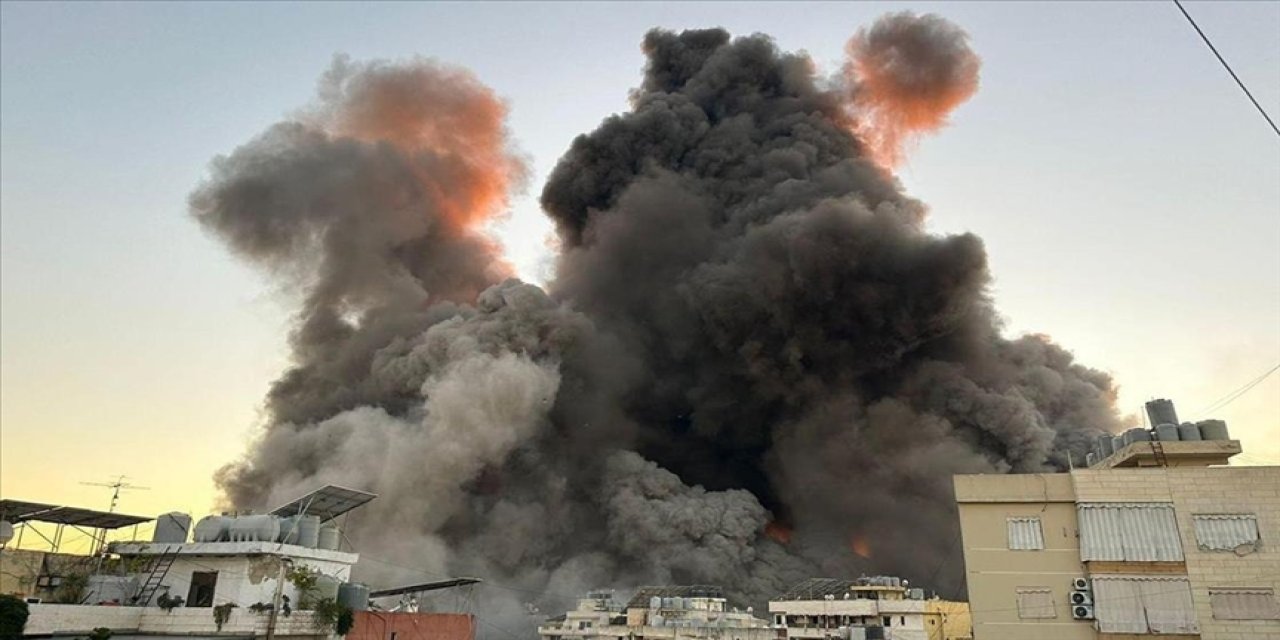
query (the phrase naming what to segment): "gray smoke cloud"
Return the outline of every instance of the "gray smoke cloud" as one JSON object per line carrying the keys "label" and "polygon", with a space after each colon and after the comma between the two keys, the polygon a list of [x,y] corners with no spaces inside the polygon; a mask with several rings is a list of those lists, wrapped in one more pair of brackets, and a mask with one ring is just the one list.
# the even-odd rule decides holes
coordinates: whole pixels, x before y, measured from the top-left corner
{"label": "gray smoke cloud", "polygon": [[847,85],[818,78],[806,56],[782,52],[764,35],[738,38],[712,30],[647,33],[643,47],[649,61],[631,108],[575,140],[544,185],[540,200],[562,240],[556,276],[545,290],[513,279],[482,225],[501,213],[525,174],[503,124],[504,105],[466,72],[427,60],[357,64],[340,59],[322,81],[319,102],[213,163],[210,177],[190,197],[194,218],[238,254],[263,267],[298,304],[291,366],[270,389],[264,433],[217,477],[230,505],[269,508],[328,481],[380,493],[349,531],[363,553],[360,575],[381,585],[455,574],[485,576],[483,632],[533,633],[526,602],[553,613],[585,589],[660,583],[721,583],[739,603],[758,605],[802,577],[892,573],[952,596],[963,592],[950,475],[1041,471],[1061,468],[1096,435],[1118,429],[1113,382],[1041,336],[1005,339],[987,291],[990,279],[982,242],[971,234],[940,236],[924,231],[925,211],[872,156]]}

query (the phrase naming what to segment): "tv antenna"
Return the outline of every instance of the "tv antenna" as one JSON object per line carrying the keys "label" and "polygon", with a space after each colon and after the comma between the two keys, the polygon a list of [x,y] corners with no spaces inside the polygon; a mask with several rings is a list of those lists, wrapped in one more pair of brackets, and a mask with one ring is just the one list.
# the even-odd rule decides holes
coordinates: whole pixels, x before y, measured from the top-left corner
{"label": "tv antenna", "polygon": [[98,482],[80,482],[81,485],[109,488],[113,490],[110,505],[109,512],[113,513],[118,505],[120,494],[122,490],[149,490],[149,487],[134,485],[125,481],[129,477],[125,475],[120,475],[114,481],[106,483]]}

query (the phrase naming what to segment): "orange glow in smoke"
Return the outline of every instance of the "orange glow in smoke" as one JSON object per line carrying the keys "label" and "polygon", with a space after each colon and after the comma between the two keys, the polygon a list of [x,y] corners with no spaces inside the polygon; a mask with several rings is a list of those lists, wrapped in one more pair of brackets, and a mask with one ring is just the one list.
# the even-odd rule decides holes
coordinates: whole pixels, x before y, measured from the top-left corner
{"label": "orange glow in smoke", "polygon": [[792,536],[792,530],[785,525],[775,521],[768,523],[764,530],[765,535],[776,542],[784,545],[789,544]]}
{"label": "orange glow in smoke", "polygon": [[872,554],[869,542],[866,537],[860,534],[856,534],[851,538],[850,547],[853,553],[864,559],[870,559]]}

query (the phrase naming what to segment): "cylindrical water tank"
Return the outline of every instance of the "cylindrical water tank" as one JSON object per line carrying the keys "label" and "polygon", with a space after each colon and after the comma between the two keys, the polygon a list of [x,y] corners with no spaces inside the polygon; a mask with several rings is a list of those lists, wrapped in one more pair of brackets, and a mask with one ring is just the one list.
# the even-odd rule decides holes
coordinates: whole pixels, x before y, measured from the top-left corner
{"label": "cylindrical water tank", "polygon": [[1164,442],[1180,440],[1179,427],[1174,424],[1161,424],[1156,427],[1155,431],[1157,440]]}
{"label": "cylindrical water tank", "polygon": [[281,517],[279,523],[279,533],[276,541],[281,543],[294,544],[298,536],[297,529],[299,516],[295,516]]}
{"label": "cylindrical water tank", "polygon": [[1146,409],[1149,419],[1151,425],[1172,424],[1179,424],[1173,402],[1167,399],[1154,399],[1145,404]]}
{"label": "cylindrical water tank", "polygon": [[1221,420],[1211,419],[1201,421],[1197,423],[1202,439],[1211,441],[1218,440],[1230,440],[1226,422]]}
{"label": "cylindrical water tank", "polygon": [[1104,458],[1109,456],[1114,453],[1113,444],[1113,439],[1111,435],[1104,435],[1096,438],[1096,442],[1097,448],[1100,458]]}
{"label": "cylindrical water tank", "polygon": [[169,512],[157,517],[152,539],[152,543],[174,543],[181,544],[186,542],[191,526],[191,517],[187,514],[179,512]]}
{"label": "cylindrical water tank", "polygon": [[1132,428],[1124,432],[1124,439],[1127,445],[1136,442],[1145,442],[1150,441],[1151,437],[1150,432],[1141,428]]}
{"label": "cylindrical water tank", "polygon": [[1202,439],[1199,428],[1195,424],[1187,422],[1178,426],[1180,440],[1185,441],[1198,441]]}
{"label": "cylindrical water tank", "polygon": [[200,519],[196,524],[194,531],[194,540],[197,542],[214,542],[225,541],[229,539],[229,529],[231,518],[223,516],[211,515]]}
{"label": "cylindrical water tank", "polygon": [[341,535],[339,530],[336,525],[330,524],[326,524],[321,526],[318,532],[316,548],[330,550],[338,550],[340,546]]}
{"label": "cylindrical water tank", "polygon": [[297,538],[294,544],[309,548],[316,548],[318,545],[318,539],[320,527],[320,520],[319,516],[313,515],[304,515],[299,518],[297,525],[298,533]]}
{"label": "cylindrical water tank", "polygon": [[312,600],[337,600],[338,594],[341,582],[337,579],[323,574],[317,576],[315,588],[311,593]]}
{"label": "cylindrical water tank", "polygon": [[1113,447],[1113,451],[1117,452],[1121,450],[1125,447],[1127,443],[1122,435],[1117,435],[1112,438]]}
{"label": "cylindrical water tank", "polygon": [[662,606],[662,600],[659,596],[654,596],[650,598],[649,605],[651,609],[660,609]]}
{"label": "cylindrical water tank", "polygon": [[368,610],[369,598],[370,589],[364,584],[347,582],[339,585],[337,592],[337,601],[353,611],[363,611]]}
{"label": "cylindrical water tank", "polygon": [[249,515],[232,518],[229,528],[229,539],[234,542],[275,542],[280,534],[280,519],[272,515]]}

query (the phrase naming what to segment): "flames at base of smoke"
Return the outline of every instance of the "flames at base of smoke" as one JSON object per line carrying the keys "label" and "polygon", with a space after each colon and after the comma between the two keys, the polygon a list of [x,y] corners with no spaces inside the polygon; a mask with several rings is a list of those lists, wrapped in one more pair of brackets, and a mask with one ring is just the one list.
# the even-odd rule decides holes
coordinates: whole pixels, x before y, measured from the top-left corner
{"label": "flames at base of smoke", "polygon": [[920,16],[905,12],[883,17],[868,29],[862,29],[847,44],[848,62],[845,69],[859,134],[869,145],[878,162],[887,167],[897,166],[904,158],[905,148],[914,137],[943,127],[951,111],[974,95],[978,88],[980,59],[969,47],[965,32],[939,16],[931,14]]}

